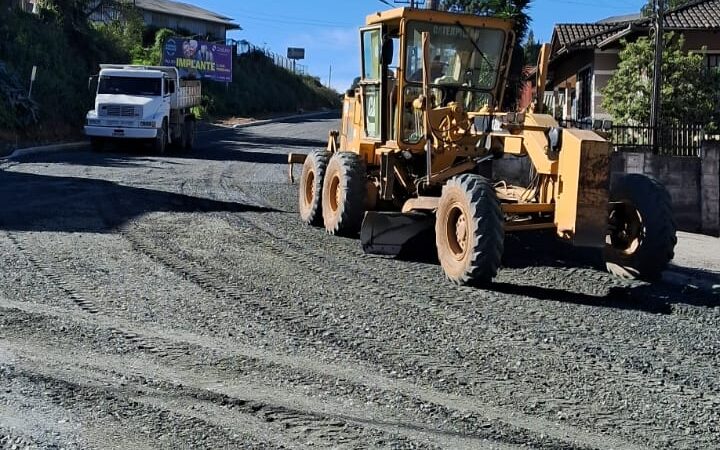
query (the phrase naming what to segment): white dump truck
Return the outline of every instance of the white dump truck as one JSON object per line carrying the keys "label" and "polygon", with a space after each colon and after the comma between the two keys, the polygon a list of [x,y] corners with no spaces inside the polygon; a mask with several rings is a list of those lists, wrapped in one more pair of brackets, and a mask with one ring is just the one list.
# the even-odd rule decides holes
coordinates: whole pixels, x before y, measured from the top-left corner
{"label": "white dump truck", "polygon": [[152,143],[155,153],[164,154],[169,145],[177,149],[190,150],[194,144],[196,123],[191,108],[200,104],[201,98],[201,81],[182,79],[175,67],[159,66],[115,65],[102,64],[98,78],[94,109],[88,112],[86,118],[85,134],[89,137],[94,150],[101,150],[107,141],[121,139],[143,140]]}

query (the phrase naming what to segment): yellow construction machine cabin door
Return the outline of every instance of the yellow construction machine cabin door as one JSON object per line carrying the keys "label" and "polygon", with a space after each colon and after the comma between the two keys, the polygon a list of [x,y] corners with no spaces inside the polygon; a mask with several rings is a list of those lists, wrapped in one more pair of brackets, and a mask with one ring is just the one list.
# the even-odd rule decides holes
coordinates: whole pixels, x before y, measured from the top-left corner
{"label": "yellow construction machine cabin door", "polygon": [[363,106],[364,134],[361,139],[381,142],[385,140],[385,122],[383,118],[383,95],[384,91],[382,55],[383,47],[382,26],[374,26],[361,29],[361,50],[362,74],[360,83]]}

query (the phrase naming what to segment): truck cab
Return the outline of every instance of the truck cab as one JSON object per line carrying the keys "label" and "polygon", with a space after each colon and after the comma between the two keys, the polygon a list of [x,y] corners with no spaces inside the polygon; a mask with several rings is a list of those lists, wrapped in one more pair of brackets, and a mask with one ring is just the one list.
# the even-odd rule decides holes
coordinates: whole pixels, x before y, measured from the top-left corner
{"label": "truck cab", "polygon": [[97,86],[94,109],[88,112],[86,118],[85,134],[90,137],[94,149],[99,150],[110,139],[126,139],[145,140],[151,142],[158,153],[164,153],[167,145],[185,148],[191,148],[194,137],[194,117],[190,109],[200,103],[200,81],[181,79],[176,68],[163,66],[101,65]]}

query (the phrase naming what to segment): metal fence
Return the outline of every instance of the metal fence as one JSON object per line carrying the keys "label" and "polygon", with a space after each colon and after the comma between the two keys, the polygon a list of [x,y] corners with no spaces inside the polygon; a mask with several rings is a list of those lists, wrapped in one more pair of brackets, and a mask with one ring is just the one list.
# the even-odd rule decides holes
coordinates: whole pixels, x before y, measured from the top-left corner
{"label": "metal fence", "polygon": [[307,66],[298,63],[286,57],[267,50],[266,48],[257,46],[246,40],[237,41],[232,39],[228,39],[226,44],[235,46],[237,49],[237,54],[240,55],[255,52],[260,52],[270,59],[277,66],[300,75],[307,75],[308,73]]}
{"label": "metal fence", "polygon": [[652,144],[653,127],[648,125],[612,125],[607,121],[561,121],[561,126],[584,129],[591,129],[599,132],[607,137],[617,151],[655,152],[663,155],[687,157],[699,157],[702,143],[706,136],[703,125],[691,124],[669,125],[659,127],[657,149]]}

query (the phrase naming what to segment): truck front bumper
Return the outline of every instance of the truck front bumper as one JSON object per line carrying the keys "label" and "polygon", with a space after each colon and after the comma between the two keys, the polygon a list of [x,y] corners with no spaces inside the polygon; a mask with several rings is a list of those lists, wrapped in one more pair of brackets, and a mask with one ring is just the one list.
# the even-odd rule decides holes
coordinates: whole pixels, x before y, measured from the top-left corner
{"label": "truck front bumper", "polygon": [[85,135],[92,137],[117,138],[140,139],[152,139],[156,137],[158,130],[154,128],[131,128],[115,127],[93,126],[84,126]]}

